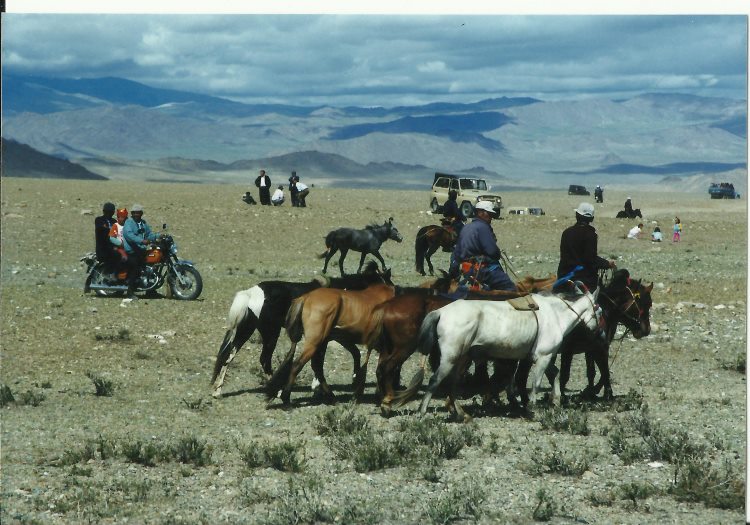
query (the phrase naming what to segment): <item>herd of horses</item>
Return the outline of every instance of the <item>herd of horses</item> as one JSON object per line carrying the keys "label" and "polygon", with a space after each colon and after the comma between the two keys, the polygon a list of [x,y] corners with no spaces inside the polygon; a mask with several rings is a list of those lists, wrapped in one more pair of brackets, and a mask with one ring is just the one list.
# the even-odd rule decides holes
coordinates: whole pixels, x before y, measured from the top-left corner
{"label": "herd of horses", "polygon": [[[637,339],[650,334],[651,285],[632,278],[624,268],[616,271],[592,293],[579,283],[572,283],[568,293],[550,293],[555,276],[542,279],[527,277],[518,281],[516,291],[466,292],[445,273],[416,287],[397,286],[378,251],[385,239],[402,240],[391,218],[382,225],[374,225],[358,231],[343,227],[326,236],[325,270],[334,251],[341,251],[339,278],[320,277],[309,282],[264,281],[235,295],[228,317],[228,328],[217,356],[212,379],[214,397],[221,397],[227,369],[239,350],[257,329],[262,339],[260,363],[266,378],[265,391],[268,401],[278,398],[289,405],[293,386],[300,371],[309,360],[325,402],[335,402],[335,396],[323,373],[328,342],[338,341],[353,358],[353,387],[355,399],[364,393],[367,366],[372,350],[377,351],[376,385],[381,412],[385,417],[414,397],[420,388],[428,361],[433,371],[419,410],[424,413],[433,394],[446,378],[450,379],[447,405],[458,421],[468,418],[456,401],[458,389],[471,362],[475,369],[472,377],[489,403],[504,389],[512,406],[526,407],[535,400],[545,373],[552,384],[553,401],[558,403],[565,392],[573,354],[585,353],[588,384],[582,395],[594,397],[603,389],[605,398],[613,398],[609,367],[609,349],[620,324]],[[416,352],[423,356],[418,372],[406,388],[399,389],[402,365]],[[292,346],[274,372],[271,359],[282,329],[286,328]],[[345,275],[342,261],[349,249],[364,253],[357,274]],[[364,266],[365,253],[375,253],[383,269],[373,261]],[[562,356],[559,375],[554,362],[558,353]],[[531,398],[525,385],[532,374]],[[487,364],[494,363],[494,375],[490,379]],[[362,364],[359,346],[368,351]],[[302,350],[298,357],[295,352],[304,335]],[[419,260],[420,234],[416,243]],[[595,384],[597,367],[601,378]]]}

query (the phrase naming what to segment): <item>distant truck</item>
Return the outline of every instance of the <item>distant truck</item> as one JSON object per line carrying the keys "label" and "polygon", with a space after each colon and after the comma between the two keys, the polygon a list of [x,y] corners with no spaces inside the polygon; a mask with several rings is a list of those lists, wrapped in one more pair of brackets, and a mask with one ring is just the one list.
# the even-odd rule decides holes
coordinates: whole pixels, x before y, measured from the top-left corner
{"label": "distant truck", "polygon": [[568,195],[590,195],[590,191],[587,190],[585,186],[579,185],[569,185],[568,191]]}
{"label": "distant truck", "polygon": [[463,175],[456,175],[437,172],[434,177],[431,193],[430,207],[433,213],[440,213],[448,197],[449,191],[453,190],[457,191],[457,202],[464,216],[473,217],[475,204],[480,201],[491,201],[493,208],[499,215],[503,207],[501,196],[489,192],[490,188],[484,179]]}
{"label": "distant truck", "polygon": [[711,183],[708,192],[712,199],[736,199],[740,198],[740,194],[736,192],[734,187],[732,183],[722,182],[724,183]]}

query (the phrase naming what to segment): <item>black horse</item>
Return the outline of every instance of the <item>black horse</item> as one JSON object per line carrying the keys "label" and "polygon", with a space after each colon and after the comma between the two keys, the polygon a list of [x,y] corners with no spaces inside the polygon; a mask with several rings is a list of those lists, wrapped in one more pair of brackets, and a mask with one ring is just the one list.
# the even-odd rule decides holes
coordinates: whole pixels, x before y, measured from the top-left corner
{"label": "black horse", "polygon": [[[643,285],[640,280],[631,279],[626,269],[620,269],[614,273],[609,283],[600,291],[597,300],[602,309],[602,318],[605,340],[594,337],[587,331],[578,327],[565,338],[559,352],[561,356],[560,389],[564,393],[569,377],[572,358],[575,353],[585,353],[587,371],[588,385],[583,392],[584,397],[595,397],[603,386],[605,399],[613,399],[613,394],[610,380],[609,363],[609,349],[616,332],[618,324],[622,324],[638,339],[648,336],[650,332],[650,309],[652,305],[651,294],[653,283],[647,286]],[[599,369],[601,377],[599,382],[595,385],[595,364]]]}
{"label": "black horse", "polygon": [[627,210],[622,210],[617,213],[616,218],[627,218],[632,219],[637,217],[642,219],[642,214],[640,209],[636,208],[629,211]]}
{"label": "black horse", "polygon": [[347,276],[340,278],[323,278],[304,283],[299,283],[280,281],[264,281],[249,289],[238,292],[235,296],[228,317],[228,328],[216,359],[212,380],[214,389],[213,396],[219,397],[229,363],[233,360],[236,354],[257,328],[262,338],[262,348],[260,360],[264,373],[270,376],[272,372],[272,356],[289,308],[294,299],[314,289],[325,286],[346,289],[363,289],[374,283],[393,284],[390,278],[390,272],[379,274],[376,261],[370,261],[362,274]]}
{"label": "black horse", "polygon": [[438,248],[442,248],[446,251],[451,251],[455,245],[457,237],[455,231],[451,228],[435,225],[428,225],[420,229],[417,234],[415,242],[415,263],[416,271],[422,275],[426,275],[424,268],[424,261],[426,260],[429,270],[429,275],[434,275],[434,268],[430,259],[432,255],[436,252]]}
{"label": "black horse", "polygon": [[360,272],[368,253],[373,254],[380,262],[385,272],[385,263],[379,251],[380,247],[386,240],[390,239],[400,242],[404,239],[392,223],[392,217],[382,225],[371,225],[361,230],[350,228],[340,228],[329,233],[325,238],[326,250],[318,258],[326,258],[322,272],[326,274],[329,261],[337,251],[341,251],[339,265],[341,276],[345,275],[343,264],[345,257],[350,249],[361,253],[360,263],[357,272]]}

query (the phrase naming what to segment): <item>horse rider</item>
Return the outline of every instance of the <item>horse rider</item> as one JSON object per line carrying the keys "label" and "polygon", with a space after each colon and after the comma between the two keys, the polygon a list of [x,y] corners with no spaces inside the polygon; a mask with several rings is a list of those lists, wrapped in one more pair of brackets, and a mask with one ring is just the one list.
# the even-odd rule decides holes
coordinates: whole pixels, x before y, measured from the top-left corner
{"label": "horse rider", "polygon": [[471,223],[463,227],[457,241],[451,260],[450,275],[462,281],[467,281],[472,288],[477,287],[493,290],[506,290],[515,291],[517,287],[505,272],[500,264],[501,251],[497,244],[495,235],[491,225],[492,218],[499,216],[489,201],[479,201],[475,207],[475,218]]}
{"label": "horse rider", "polygon": [[598,236],[595,229],[591,224],[594,219],[594,206],[587,202],[582,202],[575,211],[576,217],[576,223],[563,231],[560,244],[560,259],[557,272],[558,282],[555,287],[556,291],[567,285],[567,280],[574,280],[581,281],[591,292],[598,287],[598,269],[616,269],[616,264],[614,260],[607,260],[597,255]]}
{"label": "horse rider", "polygon": [[449,190],[448,199],[443,207],[443,216],[445,220],[449,222],[455,233],[456,238],[459,236],[466,220],[466,218],[461,211],[457,203],[457,190]]}
{"label": "horse rider", "polygon": [[633,210],[631,198],[632,197],[628,196],[625,202],[624,207],[625,212],[627,213],[629,217],[633,217],[634,210]]}

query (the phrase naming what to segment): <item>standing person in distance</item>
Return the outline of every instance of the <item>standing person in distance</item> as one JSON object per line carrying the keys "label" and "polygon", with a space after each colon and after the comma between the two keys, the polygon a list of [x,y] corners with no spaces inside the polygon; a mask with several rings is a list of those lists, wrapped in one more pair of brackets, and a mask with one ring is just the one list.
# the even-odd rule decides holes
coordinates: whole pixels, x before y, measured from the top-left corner
{"label": "standing person in distance", "polygon": [[109,240],[109,232],[115,222],[113,217],[116,209],[115,203],[107,202],[103,205],[101,216],[96,217],[94,222],[95,228],[95,234],[96,252],[97,260],[103,263],[108,272],[114,272],[117,260],[113,247]]}
{"label": "standing person in distance", "polygon": [[271,181],[270,177],[266,175],[265,170],[260,170],[260,174],[255,180],[255,184],[259,189],[259,199],[261,205],[271,205],[270,193]]}
{"label": "standing person in distance", "polygon": [[673,242],[680,242],[681,238],[682,227],[680,219],[676,216],[674,220],[673,233]]}
{"label": "standing person in distance", "polygon": [[142,267],[145,263],[146,251],[146,247],[150,242],[154,241],[158,238],[158,234],[153,233],[150,227],[143,218],[144,208],[139,204],[133,204],[130,211],[131,215],[125,222],[123,229],[123,238],[128,258],[128,287],[127,294],[129,298],[134,298],[138,280],[140,277]]}
{"label": "standing person in distance", "polygon": [[289,180],[289,187],[288,187],[290,194],[290,199],[292,207],[298,207],[299,204],[297,194],[298,196],[298,191],[296,185],[296,180],[297,178],[296,171],[292,171]]}
{"label": "standing person in distance", "polygon": [[[592,292],[598,287],[598,269],[616,268],[615,260],[607,260],[597,255],[598,245],[598,236],[595,229],[591,224],[594,219],[594,207],[589,203],[583,201],[575,211],[576,217],[576,223],[563,231],[560,244],[560,259],[557,272],[558,279],[565,278],[580,281]],[[561,287],[566,287],[566,281],[557,285]]]}

